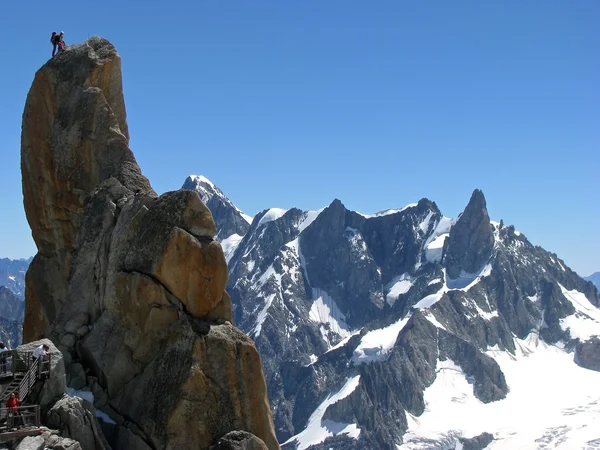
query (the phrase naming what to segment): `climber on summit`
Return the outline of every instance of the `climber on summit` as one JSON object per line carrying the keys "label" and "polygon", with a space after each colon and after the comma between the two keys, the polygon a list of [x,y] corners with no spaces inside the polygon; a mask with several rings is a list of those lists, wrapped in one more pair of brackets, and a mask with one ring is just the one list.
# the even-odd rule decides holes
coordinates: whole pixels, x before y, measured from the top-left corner
{"label": "climber on summit", "polygon": [[65,46],[64,39],[63,41],[64,32],[61,31],[60,33],[52,32],[51,40],[50,40],[53,45],[52,57],[54,57],[56,52],[57,46],[59,52],[63,50],[64,50]]}

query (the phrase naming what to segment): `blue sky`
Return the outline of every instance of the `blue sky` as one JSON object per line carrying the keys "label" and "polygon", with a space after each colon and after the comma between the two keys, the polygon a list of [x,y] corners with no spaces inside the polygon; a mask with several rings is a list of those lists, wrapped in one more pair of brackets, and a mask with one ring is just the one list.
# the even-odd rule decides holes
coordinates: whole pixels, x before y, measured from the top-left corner
{"label": "blue sky", "polygon": [[51,55],[50,32],[64,30],[67,44],[84,41],[88,35],[100,35],[112,41],[123,58],[124,86],[132,148],[142,169],[159,193],[179,188],[188,174],[203,174],[217,184],[243,210],[251,215],[270,207],[317,209],[338,198],[349,208],[366,213],[404,205],[424,197],[434,200],[446,216],[457,217],[475,188],[483,189],[492,218],[516,225],[532,242],[556,253],[583,276],[600,269],[600,197],[598,188],[600,155],[600,2],[595,0],[526,2],[512,1],[353,2],[349,1],[87,1],[51,3],[44,1],[4,3],[0,26],[5,36],[0,77],[3,89],[0,113],[1,188],[0,256],[27,257],[36,252],[23,211],[19,160],[21,114],[35,72]]}

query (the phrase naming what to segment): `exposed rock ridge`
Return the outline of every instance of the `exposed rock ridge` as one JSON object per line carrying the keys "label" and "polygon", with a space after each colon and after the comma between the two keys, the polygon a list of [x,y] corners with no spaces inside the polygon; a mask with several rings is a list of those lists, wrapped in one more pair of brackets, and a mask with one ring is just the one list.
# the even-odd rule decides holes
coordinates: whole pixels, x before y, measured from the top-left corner
{"label": "exposed rock ridge", "polygon": [[38,251],[26,276],[25,340],[48,336],[65,355],[67,381],[71,387],[90,390],[96,406],[113,420],[102,428],[113,449],[187,449],[208,448],[229,432],[241,430],[254,434],[271,450],[278,448],[260,358],[252,341],[231,324],[231,301],[226,291],[227,268],[221,245],[214,240],[217,231],[212,215],[196,193],[185,189],[157,196],[142,173],[128,145],[129,139],[121,81],[120,58],[110,41],[95,37],[60,54],[38,70],[23,113],[22,158],[24,205]]}
{"label": "exposed rock ridge", "polygon": [[486,206],[486,202],[482,191],[476,189],[472,194],[471,198],[463,213],[452,228],[444,248],[444,262],[449,278],[456,279],[461,275],[461,271],[468,273],[474,273],[481,269],[491,256],[494,245],[494,238],[492,228]]}

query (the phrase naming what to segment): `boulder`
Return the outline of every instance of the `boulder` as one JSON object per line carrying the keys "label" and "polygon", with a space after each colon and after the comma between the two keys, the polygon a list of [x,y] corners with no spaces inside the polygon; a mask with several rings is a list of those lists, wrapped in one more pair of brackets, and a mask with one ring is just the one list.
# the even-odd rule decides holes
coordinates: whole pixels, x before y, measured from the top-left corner
{"label": "boulder", "polygon": [[459,441],[462,445],[462,450],[482,450],[486,448],[494,439],[493,435],[489,433],[485,432],[477,436],[470,438],[459,438]]}
{"label": "boulder", "polygon": [[99,425],[95,416],[95,411],[93,405],[80,397],[64,395],[51,409],[48,414],[48,425],[53,428],[60,430],[62,436],[74,439],[79,442],[84,449],[95,450],[105,450],[106,448],[103,441],[98,434]]}
{"label": "boulder", "polygon": [[15,450],[44,450],[46,446],[45,444],[46,442],[43,436],[27,436],[16,446]]}
{"label": "boulder", "polygon": [[262,440],[250,433],[243,431],[233,431],[228,433],[217,441],[218,442],[209,449],[211,450],[269,450]]}
{"label": "boulder", "polygon": [[581,366],[591,370],[600,371],[600,337],[595,336],[589,340],[578,342],[575,348],[575,361]]}
{"label": "boulder", "polygon": [[42,435],[25,437],[14,450],[18,450],[74,450],[83,450],[79,442],[72,439],[59,436],[50,431],[46,431]]}

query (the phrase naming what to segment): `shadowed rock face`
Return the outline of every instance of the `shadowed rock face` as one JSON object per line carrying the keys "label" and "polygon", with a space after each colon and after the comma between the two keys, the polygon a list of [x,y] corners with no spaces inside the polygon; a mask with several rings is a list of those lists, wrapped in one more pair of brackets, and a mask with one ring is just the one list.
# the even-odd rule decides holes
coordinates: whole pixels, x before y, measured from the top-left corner
{"label": "shadowed rock face", "polygon": [[445,246],[445,254],[444,261],[448,276],[452,279],[458,278],[462,271],[468,273],[474,273],[480,270],[489,259],[492,253],[494,244],[494,238],[483,192],[475,189],[468,204],[463,213],[452,228]]}
{"label": "shadowed rock face", "polygon": [[90,386],[97,406],[116,422],[108,438],[114,449],[207,448],[230,431],[243,430],[256,435],[271,449],[278,449],[259,356],[252,341],[231,324],[231,300],[225,291],[227,268],[221,245],[213,239],[217,232],[211,213],[194,191],[169,192],[158,197],[139,168],[128,145],[129,140],[121,81],[120,58],[109,41],[94,37],[83,44],[70,47],[38,70],[28,96],[23,117],[22,152],[23,192],[26,213],[38,250],[26,277],[25,341],[48,336],[65,355],[67,379],[72,387]]}

